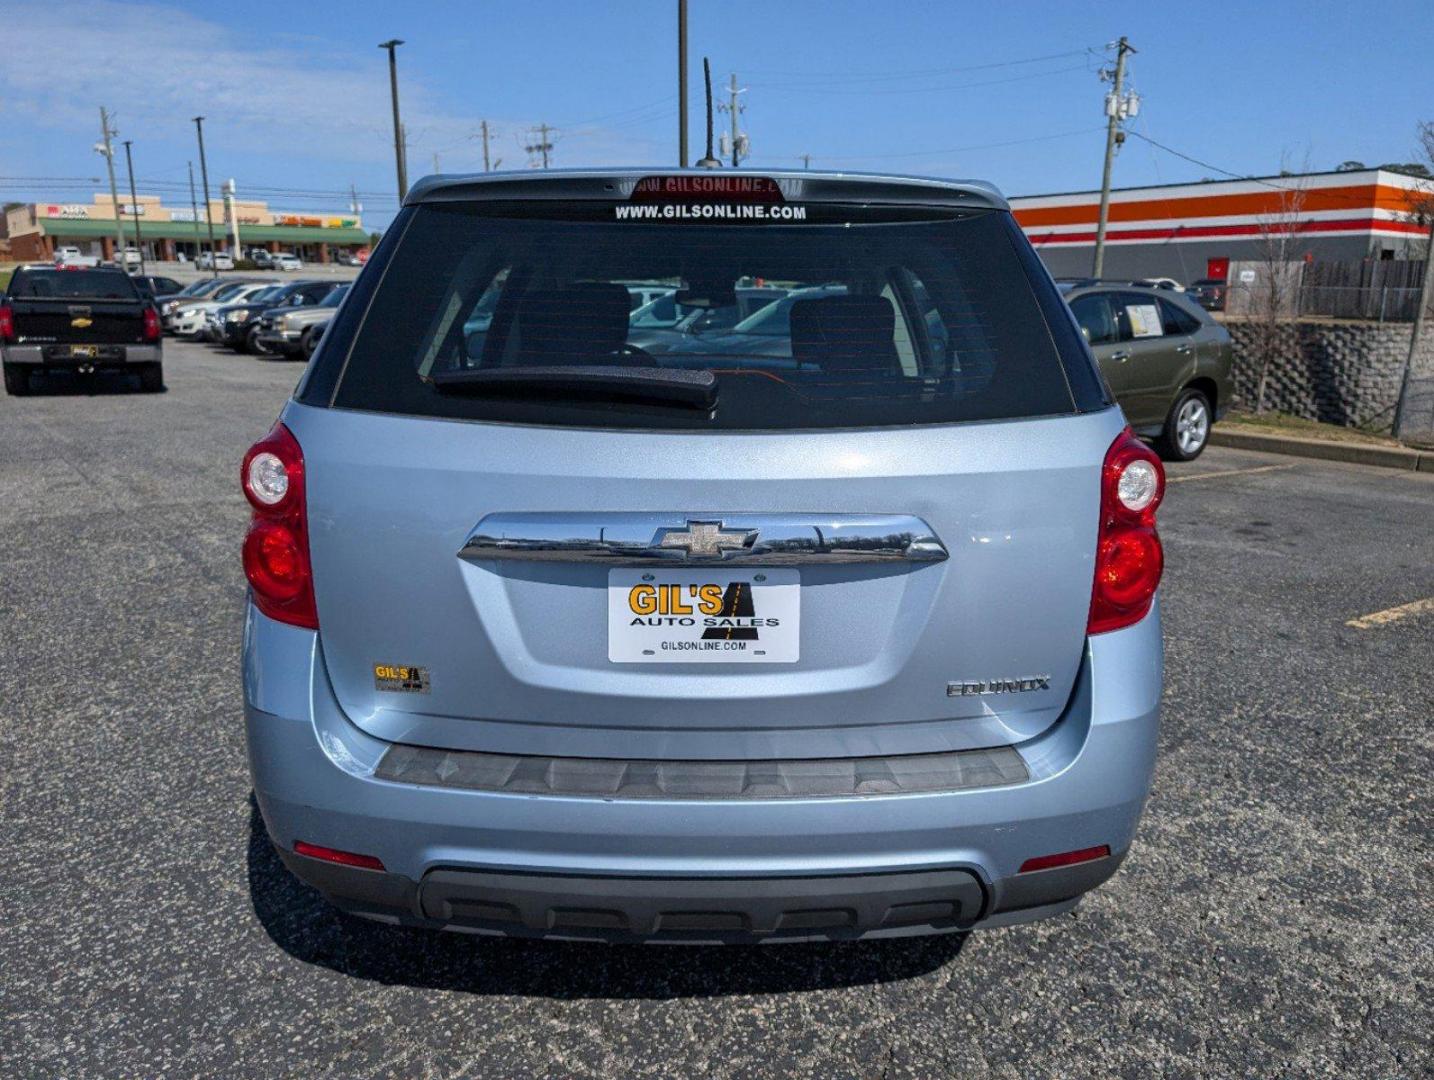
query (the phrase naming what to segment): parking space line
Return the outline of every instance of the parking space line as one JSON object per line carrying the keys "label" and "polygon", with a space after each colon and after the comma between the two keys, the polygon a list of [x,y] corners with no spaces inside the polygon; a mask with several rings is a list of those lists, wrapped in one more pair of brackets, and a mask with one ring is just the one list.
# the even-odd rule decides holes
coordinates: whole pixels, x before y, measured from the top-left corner
{"label": "parking space line", "polygon": [[1174,477],[1167,477],[1167,484],[1179,483],[1187,481],[1219,478],[1237,475],[1244,475],[1291,469],[1298,467],[1298,463],[1291,463],[1225,470]]}
{"label": "parking space line", "polygon": [[1346,622],[1347,626],[1362,629],[1370,629],[1410,617],[1426,613],[1434,613],[1434,597],[1429,597],[1366,615]]}

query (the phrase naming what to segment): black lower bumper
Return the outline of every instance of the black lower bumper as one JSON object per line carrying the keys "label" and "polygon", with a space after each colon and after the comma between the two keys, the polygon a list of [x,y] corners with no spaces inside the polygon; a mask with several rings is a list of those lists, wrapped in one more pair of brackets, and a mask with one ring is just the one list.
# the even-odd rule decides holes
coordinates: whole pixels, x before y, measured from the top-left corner
{"label": "black lower bumper", "polygon": [[843,940],[959,932],[993,916],[1014,916],[1070,901],[1109,878],[1124,856],[1118,855],[1081,865],[1020,876],[1001,883],[995,899],[975,873],[965,869],[815,877],[708,878],[583,877],[447,868],[432,869],[418,882],[399,875],[346,867],[281,851],[285,865],[342,910],[387,922],[496,935],[578,940],[719,943]]}

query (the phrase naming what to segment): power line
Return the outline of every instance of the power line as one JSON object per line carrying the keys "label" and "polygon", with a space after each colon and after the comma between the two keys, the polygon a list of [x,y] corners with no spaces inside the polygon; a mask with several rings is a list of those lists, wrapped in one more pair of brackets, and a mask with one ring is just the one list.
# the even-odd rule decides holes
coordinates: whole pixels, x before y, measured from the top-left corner
{"label": "power line", "polygon": [[1090,46],[1085,48],[1038,56],[971,65],[922,69],[911,69],[901,72],[799,72],[764,70],[748,71],[751,75],[775,75],[779,77],[821,79],[835,79],[843,82],[862,81],[883,81],[916,78],[1017,66],[1090,54],[1099,50],[1103,46]]}
{"label": "power line", "polygon": [[[1077,130],[1013,140],[940,149],[898,152],[886,154],[834,154],[818,155],[812,154],[784,155],[819,161],[842,161],[882,160],[936,156],[1044,142],[1086,134],[1103,129],[1104,125]],[[768,158],[764,156],[764,160],[776,160],[776,158]]]}
{"label": "power line", "polygon": [[751,84],[764,89],[790,93],[810,93],[855,95],[936,93],[1006,84],[1080,71],[1089,71],[1088,65],[1080,64],[1041,72],[1037,72],[1003,78],[964,83],[917,87],[897,87],[871,88],[867,87],[845,88],[839,86],[825,87],[793,85],[761,82]]}

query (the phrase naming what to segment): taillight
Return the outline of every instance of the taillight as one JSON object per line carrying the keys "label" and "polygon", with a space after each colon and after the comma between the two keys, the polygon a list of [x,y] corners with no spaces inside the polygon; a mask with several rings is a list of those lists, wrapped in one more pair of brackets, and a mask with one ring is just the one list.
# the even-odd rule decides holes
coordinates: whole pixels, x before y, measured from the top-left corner
{"label": "taillight", "polygon": [[1158,457],[1126,427],[1108,450],[1102,467],[1100,519],[1092,596],[1087,634],[1104,633],[1136,623],[1148,613],[1163,572],[1163,551],[1155,526],[1155,515],[1165,490],[1164,470]]}
{"label": "taillight", "polygon": [[303,452],[294,435],[279,422],[264,439],[253,445],[245,455],[241,470],[241,485],[254,513],[243,546],[243,563],[257,609],[273,619],[309,629],[318,629],[307,534]]}
{"label": "taillight", "polygon": [[358,868],[381,871],[385,870],[382,861],[375,856],[349,852],[312,844],[301,840],[295,842],[294,849],[295,853],[307,857]]}
{"label": "taillight", "polygon": [[146,307],[143,312],[144,325],[143,330],[143,340],[148,341],[158,341],[161,336],[161,326],[159,314],[154,307]]}
{"label": "taillight", "polygon": [[15,334],[14,314],[13,308],[8,305],[0,305],[0,341],[8,342],[14,340]]}

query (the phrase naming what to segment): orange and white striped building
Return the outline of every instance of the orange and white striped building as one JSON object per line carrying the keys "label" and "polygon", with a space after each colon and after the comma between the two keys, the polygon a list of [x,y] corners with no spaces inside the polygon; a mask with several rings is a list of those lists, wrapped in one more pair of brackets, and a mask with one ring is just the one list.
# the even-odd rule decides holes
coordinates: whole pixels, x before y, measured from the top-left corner
{"label": "orange and white striped building", "polygon": [[[1184,283],[1208,276],[1223,277],[1218,260],[1259,260],[1263,234],[1273,222],[1289,222],[1296,234],[1290,243],[1290,257],[1341,260],[1405,258],[1412,241],[1427,236],[1429,226],[1413,220],[1413,199],[1431,188],[1431,182],[1381,169],[1373,169],[1112,190],[1108,221],[1104,276],[1123,278],[1170,276]],[[1055,276],[1079,276],[1091,273],[1099,205],[1099,191],[1010,198],[1015,217]]]}

